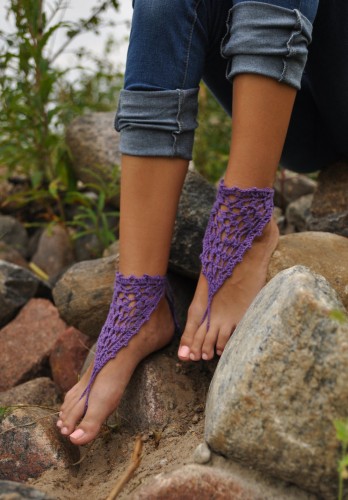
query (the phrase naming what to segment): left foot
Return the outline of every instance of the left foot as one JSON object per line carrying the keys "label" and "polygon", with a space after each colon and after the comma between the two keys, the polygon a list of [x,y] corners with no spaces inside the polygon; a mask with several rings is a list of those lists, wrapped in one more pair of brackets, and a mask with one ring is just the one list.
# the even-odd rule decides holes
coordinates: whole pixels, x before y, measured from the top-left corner
{"label": "left foot", "polygon": [[229,339],[237,325],[244,315],[249,306],[265,283],[268,266],[271,256],[277,246],[279,235],[277,224],[272,218],[265,228],[261,236],[256,238],[251,247],[245,254],[242,261],[235,267],[232,274],[223,284],[213,297],[211,308],[210,326],[207,332],[207,319],[201,324],[202,319],[207,308],[208,296],[208,284],[205,276],[201,273],[193,300],[188,311],[188,317],[185,329],[181,339],[178,355],[182,361],[196,361],[201,359],[208,360],[213,359],[215,350],[217,355],[221,355]]}

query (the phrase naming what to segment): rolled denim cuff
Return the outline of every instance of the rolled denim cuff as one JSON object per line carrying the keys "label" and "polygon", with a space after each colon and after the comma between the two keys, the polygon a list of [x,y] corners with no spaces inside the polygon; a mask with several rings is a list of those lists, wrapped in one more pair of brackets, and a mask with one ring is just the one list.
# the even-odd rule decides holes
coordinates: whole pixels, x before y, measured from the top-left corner
{"label": "rolled denim cuff", "polygon": [[222,56],[229,59],[226,75],[230,82],[239,73],[254,73],[270,77],[300,90],[303,71],[307,60],[308,46],[311,41],[312,23],[297,9],[292,10],[275,5],[254,1],[247,1],[236,4],[229,12],[228,27],[228,32],[222,42],[221,52]]}
{"label": "rolled denim cuff", "polygon": [[120,153],[137,156],[155,156],[178,157],[191,161],[194,137],[194,132],[197,127],[198,97],[198,88],[185,90],[145,91],[137,91],[121,90],[115,122],[115,129],[120,132]]}

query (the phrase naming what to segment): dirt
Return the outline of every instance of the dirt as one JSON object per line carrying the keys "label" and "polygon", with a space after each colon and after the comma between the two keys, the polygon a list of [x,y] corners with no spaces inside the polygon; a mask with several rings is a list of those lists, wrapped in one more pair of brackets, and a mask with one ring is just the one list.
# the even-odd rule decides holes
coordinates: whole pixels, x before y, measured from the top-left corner
{"label": "dirt", "polygon": [[[81,456],[86,455],[80,465],[72,466],[70,470],[52,469],[43,474],[40,478],[27,482],[29,484],[46,493],[58,500],[90,500],[105,500],[112,490],[120,477],[128,467],[133,451],[136,439],[136,435],[128,433],[126,429],[107,433],[107,434],[98,438],[92,446],[81,447]],[[127,499],[139,487],[151,481],[151,477],[159,473],[168,472],[192,461],[192,456],[196,447],[203,439],[204,417],[202,413],[192,420],[192,417],[186,419],[187,432],[180,435],[165,429],[163,431],[153,430],[143,435],[143,451],[140,465],[117,499]]]}

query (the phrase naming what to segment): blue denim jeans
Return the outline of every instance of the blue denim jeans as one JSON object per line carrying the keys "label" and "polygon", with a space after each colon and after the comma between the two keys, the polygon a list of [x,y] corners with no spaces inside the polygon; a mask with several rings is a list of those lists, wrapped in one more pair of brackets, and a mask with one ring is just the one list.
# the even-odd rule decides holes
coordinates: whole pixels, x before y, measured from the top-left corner
{"label": "blue denim jeans", "polygon": [[[115,125],[121,135],[120,152],[130,155],[180,157],[191,160],[198,105],[199,82],[203,79],[226,111],[231,114],[233,77],[240,73],[254,73],[267,76],[299,89],[282,157],[282,164],[299,172],[315,170],[345,155],[348,149],[347,141],[341,142],[332,127],[338,106],[345,110],[344,116],[340,115],[347,134],[348,106],[347,57],[339,42],[336,29],[342,18],[335,17],[341,10],[346,23],[348,19],[347,0],[322,0],[318,10],[318,0],[133,0],[134,11],[126,69],[124,90],[121,91]],[[341,93],[333,99],[330,89],[333,67],[338,71],[343,83],[334,83]],[[312,38],[312,24],[314,20],[313,43],[309,45]],[[340,35],[346,31],[343,23]],[[331,24],[327,25],[329,11]]]}

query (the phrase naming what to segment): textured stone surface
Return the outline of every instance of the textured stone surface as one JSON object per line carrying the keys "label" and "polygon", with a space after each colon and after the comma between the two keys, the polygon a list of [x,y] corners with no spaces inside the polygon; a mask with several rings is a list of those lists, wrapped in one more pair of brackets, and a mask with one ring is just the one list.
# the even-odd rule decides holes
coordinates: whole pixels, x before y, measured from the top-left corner
{"label": "textured stone surface", "polygon": [[288,223],[294,226],[295,230],[300,231],[306,231],[308,222],[308,218],[310,217],[310,212],[313,198],[313,194],[310,194],[302,196],[288,205],[286,212],[286,219]]}
{"label": "textured stone surface", "polygon": [[0,327],[4,325],[11,320],[20,307],[21,307],[30,299],[35,295],[39,285],[39,280],[29,271],[21,267],[2,260],[0,260]]}
{"label": "textured stone surface", "polygon": [[57,283],[53,290],[54,301],[62,318],[70,325],[72,325],[85,334],[92,337],[97,337],[106,318],[113,292],[113,287],[116,270],[118,266],[118,258],[112,255],[111,257],[80,262],[72,266],[68,270]]}
{"label": "textured stone surface", "polygon": [[21,253],[14,248],[4,242],[0,241],[0,260],[3,260],[19,266],[22,267],[27,268],[29,267],[28,263],[21,254]]}
{"label": "textured stone surface", "polygon": [[275,205],[285,209],[288,204],[301,197],[308,194],[313,193],[316,188],[317,182],[309,178],[308,176],[295,173],[285,169],[281,169],[277,174],[274,186],[275,192],[275,198],[274,196]]}
{"label": "textured stone surface", "polygon": [[[192,365],[188,374],[178,361],[176,355],[172,355],[166,349],[166,353],[162,352],[153,354],[141,363],[136,370],[117,410],[117,415],[121,422],[131,429],[144,431],[165,428],[166,432],[185,433],[187,429],[187,416],[195,416],[195,408],[205,404],[205,396],[207,392],[211,377],[210,372],[201,370],[200,364]],[[199,380],[199,386],[196,385]]]}
{"label": "textured stone surface", "polygon": [[47,377],[39,377],[12,388],[7,391],[0,393],[0,406],[11,406],[20,404],[25,405],[33,405],[54,406],[59,403],[59,397],[57,389],[55,385],[51,379]]}
{"label": "textured stone surface", "polygon": [[67,230],[61,225],[57,224],[57,225],[44,230],[41,235],[39,240],[38,247],[31,261],[36,264],[41,269],[51,278],[53,278],[59,274],[74,262],[73,248]]}
{"label": "textured stone surface", "polygon": [[57,339],[62,333],[66,329],[66,325],[59,316],[58,312],[51,302],[45,299],[31,299],[12,322],[5,326],[0,332],[0,343],[1,347],[0,366],[0,391],[4,391],[10,388],[38,375],[47,368],[49,354],[50,354]]}
{"label": "textured stone surface", "polygon": [[180,200],[174,230],[169,259],[170,268],[180,273],[190,277],[197,278],[200,271],[200,257],[202,242],[212,206],[215,200],[216,192],[215,187],[208,183],[201,175],[194,171],[189,171],[186,178]]}
{"label": "textured stone surface", "polygon": [[[104,182],[109,182],[113,179],[110,173],[113,167],[120,164],[119,141],[119,134],[115,130],[113,125],[114,121],[115,113],[111,112],[96,112],[77,117],[69,126],[67,130],[66,139],[72,155],[75,173],[77,178],[86,183],[94,183],[98,182],[98,176],[102,178]],[[91,174],[90,172],[97,174],[97,177]]]}
{"label": "textured stone surface", "polygon": [[322,171],[318,178],[318,187],[315,192],[311,209],[311,216],[308,222],[308,229],[318,231],[326,231],[342,235],[348,237],[348,163],[337,163]]}
{"label": "textured stone surface", "polygon": [[[112,298],[115,272],[118,267],[118,255],[104,258],[81,262],[72,266],[57,283],[53,290],[54,301],[62,318],[70,325],[74,326],[86,335],[96,338],[103,325],[109,309],[110,302]],[[187,309],[193,296],[195,285],[194,281],[168,272],[169,280],[173,290],[179,324],[184,325]]]}
{"label": "textured stone surface", "polygon": [[292,482],[309,491],[327,498],[334,498],[337,493],[337,463],[339,456],[339,447],[333,425],[334,419],[346,419],[348,415],[348,390],[347,377],[348,355],[348,323],[342,324],[330,316],[331,311],[344,309],[337,296],[324,278],[312,273],[305,267],[297,266],[280,273],[260,292],[227,345],[216,370],[207,398],[205,438],[210,447],[217,452],[240,461],[265,473]]}
{"label": "textured stone surface", "polygon": [[70,327],[61,334],[52,350],[49,359],[54,382],[61,392],[67,392],[72,386],[76,384],[89,350],[92,345],[91,338],[83,334],[78,330],[73,327]]}
{"label": "textured stone surface", "polygon": [[26,230],[18,220],[10,216],[0,215],[0,240],[5,243],[12,247],[16,250],[25,258],[27,256],[28,240],[29,242],[28,236]]}
{"label": "textured stone surface", "polygon": [[305,232],[281,236],[277,248],[272,256],[268,269],[267,281],[271,280],[278,272],[296,265],[303,265],[326,278],[337,292],[346,308],[348,309],[348,239],[340,236],[329,233],[313,232]]}
{"label": "textured stone surface", "polygon": [[159,474],[153,478],[149,484],[136,490],[130,498],[134,500],[192,500],[196,499],[203,500],[304,500],[311,497],[305,493],[280,483],[269,484],[261,478],[255,478],[250,472],[237,470],[233,471],[222,470],[214,467],[198,465],[186,465],[172,472],[165,474]]}
{"label": "textured stone surface", "polygon": [[0,481],[0,500],[54,500],[53,497],[47,495],[47,494],[36,489],[21,483],[10,481]]}
{"label": "textured stone surface", "polygon": [[45,471],[53,467],[60,468],[68,467],[78,460],[79,456],[78,448],[65,438],[61,436],[55,425],[56,417],[52,412],[39,408],[24,408],[13,411],[3,419],[0,425],[0,479],[25,482],[28,478],[37,478]]}

